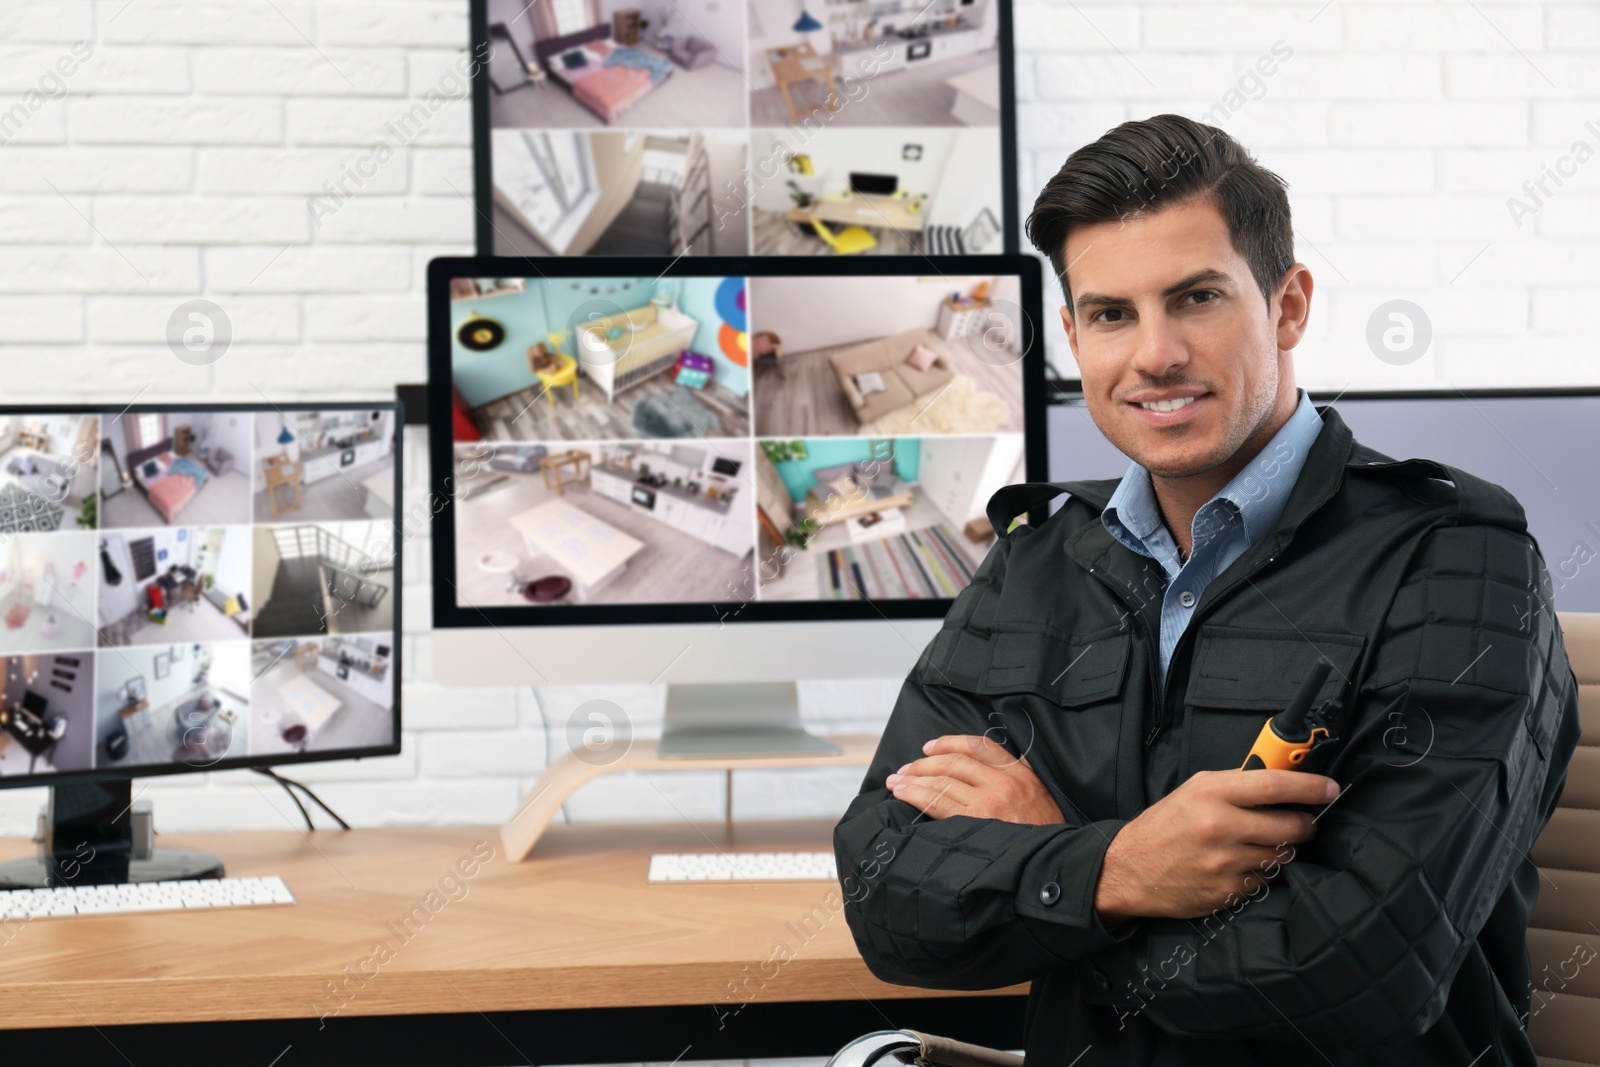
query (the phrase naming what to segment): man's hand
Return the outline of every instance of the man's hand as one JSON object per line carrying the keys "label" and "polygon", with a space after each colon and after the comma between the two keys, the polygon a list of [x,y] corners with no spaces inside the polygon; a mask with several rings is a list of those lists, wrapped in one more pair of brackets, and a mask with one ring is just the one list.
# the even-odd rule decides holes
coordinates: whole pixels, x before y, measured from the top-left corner
{"label": "man's hand", "polygon": [[1338,796],[1338,785],[1332,779],[1304,772],[1277,770],[1199,772],[1127,824],[1114,836],[1104,856],[1094,906],[1106,925],[1132,917],[1198,918],[1227,904],[1231,895],[1252,894],[1294,855],[1279,846],[1307,841],[1316,832],[1312,816],[1297,811],[1262,810],[1262,806],[1285,804],[1326,805]]}
{"label": "man's hand", "polygon": [[935,820],[960,815],[1030,825],[1058,824],[1067,822],[1058,806],[1028,763],[985,736],[946,735],[925,744],[924,757],[906,765],[887,777],[886,785],[897,799],[907,802]]}

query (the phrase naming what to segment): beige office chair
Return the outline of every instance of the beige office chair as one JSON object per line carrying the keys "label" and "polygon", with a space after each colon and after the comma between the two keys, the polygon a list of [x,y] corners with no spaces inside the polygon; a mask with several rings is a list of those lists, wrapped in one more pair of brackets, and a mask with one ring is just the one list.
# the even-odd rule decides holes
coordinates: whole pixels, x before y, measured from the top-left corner
{"label": "beige office chair", "polygon": [[[1587,1067],[1600,1064],[1600,927],[1600,793],[1600,613],[1558,613],[1565,647],[1579,690],[1582,736],[1571,760],[1564,791],[1547,826],[1533,846],[1532,856],[1546,877],[1530,921],[1527,940],[1534,990],[1527,1027],[1541,1067]],[[827,1067],[869,1067],[874,1064],[911,1063],[947,1067],[1022,1067],[1022,1057],[910,1031],[880,1031],[854,1040],[831,1059]]]}
{"label": "beige office chair", "polygon": [[1566,785],[1556,810],[1531,852],[1546,877],[1529,924],[1528,945],[1534,991],[1527,1027],[1542,1067],[1571,1067],[1600,1063],[1600,932],[1594,924],[1600,921],[1600,614],[1559,614],[1568,658],[1580,690],[1579,702],[1583,731],[1569,766]]}

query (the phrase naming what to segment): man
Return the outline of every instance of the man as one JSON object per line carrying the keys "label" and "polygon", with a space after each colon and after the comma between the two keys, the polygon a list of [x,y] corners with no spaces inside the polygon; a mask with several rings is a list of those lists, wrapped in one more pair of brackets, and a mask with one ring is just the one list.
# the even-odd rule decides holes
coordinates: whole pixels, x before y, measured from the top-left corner
{"label": "man", "polygon": [[[1527,852],[1555,805],[1579,731],[1575,690],[1539,554],[1517,501],[1503,489],[1430,460],[1393,460],[1357,443],[1332,407],[1315,408],[1295,384],[1292,353],[1309,323],[1313,278],[1295,258],[1284,185],[1222,131],[1171,114],[1122,125],[1073,154],[1037,199],[1027,229],[1063,284],[1062,318],[1096,426],[1133,461],[1122,480],[1007,487],[988,508],[1000,538],[906,682],[861,792],[835,831],[840,872],[856,882],[847,917],[868,966],[885,981],[940,988],[990,988],[1031,981],[1025,1053],[1033,1064],[1535,1064],[1524,1028],[1531,985],[1524,936],[1540,877]],[[1335,663],[1314,707],[1335,720],[1340,741],[1318,753],[1322,771],[1239,770],[1267,716],[1285,707],[1320,655]],[[1049,520],[1006,533],[1013,518],[1066,496]]]}

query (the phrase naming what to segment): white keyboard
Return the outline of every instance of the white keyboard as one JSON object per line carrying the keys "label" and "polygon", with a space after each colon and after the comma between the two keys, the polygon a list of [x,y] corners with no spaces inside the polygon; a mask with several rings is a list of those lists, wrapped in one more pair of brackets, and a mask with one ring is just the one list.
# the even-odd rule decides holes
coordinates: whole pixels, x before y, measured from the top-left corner
{"label": "white keyboard", "polygon": [[95,914],[118,914],[297,904],[281,877],[273,876],[59,887],[0,891],[0,918],[26,919]]}
{"label": "white keyboard", "polygon": [[652,854],[647,881],[652,882],[799,881],[837,881],[835,857],[832,852],[713,853]]}

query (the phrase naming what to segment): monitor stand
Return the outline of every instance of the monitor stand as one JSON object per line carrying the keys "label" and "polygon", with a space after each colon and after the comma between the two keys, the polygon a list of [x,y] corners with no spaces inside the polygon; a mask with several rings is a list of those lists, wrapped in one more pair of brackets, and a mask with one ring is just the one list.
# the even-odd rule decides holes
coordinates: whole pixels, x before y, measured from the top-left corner
{"label": "monitor stand", "polygon": [[223,877],[223,861],[207,853],[156,848],[145,858],[135,854],[132,823],[131,781],[127,778],[104,781],[69,782],[52,786],[39,856],[0,863],[0,889],[56,887],[213,878]]}
{"label": "monitor stand", "polygon": [[839,755],[840,747],[808,733],[801,725],[797,689],[794,682],[760,683],[669,684],[661,738],[655,752],[662,759],[733,758],[805,755]]}

